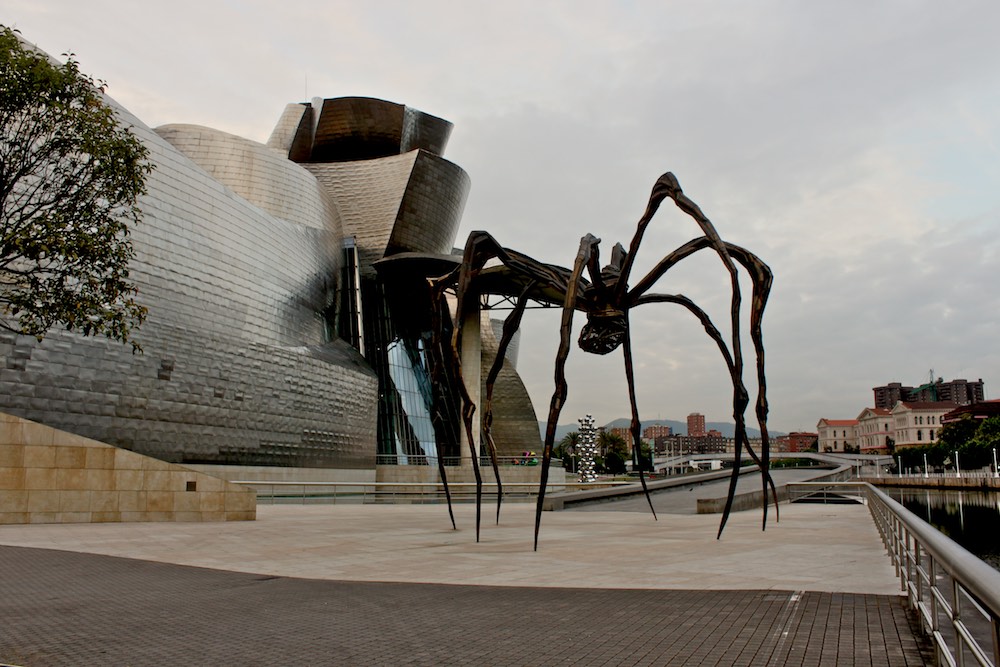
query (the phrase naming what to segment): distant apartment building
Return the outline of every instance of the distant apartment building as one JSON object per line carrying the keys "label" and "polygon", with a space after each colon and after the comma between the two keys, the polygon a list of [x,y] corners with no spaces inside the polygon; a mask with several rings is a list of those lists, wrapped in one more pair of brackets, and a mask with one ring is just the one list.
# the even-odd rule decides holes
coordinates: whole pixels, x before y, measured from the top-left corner
{"label": "distant apartment building", "polygon": [[873,388],[875,407],[890,410],[900,401],[909,402],[946,402],[956,405],[966,405],[984,401],[984,384],[982,379],[972,382],[962,379],[956,379],[946,382],[941,377],[936,380],[917,387],[905,386],[898,382],[893,382],[886,385]]}
{"label": "distant apartment building", "polygon": [[865,408],[861,413],[856,421],[857,446],[861,453],[887,453],[894,441],[891,410],[877,407],[875,408]]}
{"label": "distant apartment building", "polygon": [[819,452],[838,453],[857,451],[858,447],[857,436],[858,419],[833,419],[821,418],[817,424],[817,447]]}
{"label": "distant apartment building", "polygon": [[700,437],[706,435],[705,424],[705,416],[699,413],[692,413],[687,416],[687,435],[693,437]]}
{"label": "distant apartment building", "polygon": [[673,455],[721,453],[732,451],[732,446],[726,447],[733,440],[722,437],[716,430],[717,435],[704,435],[695,437],[679,435],[668,436],[656,439],[658,452],[662,443],[662,452],[667,456]]}
{"label": "distant apartment building", "polygon": [[913,387],[905,386],[898,382],[893,382],[886,385],[873,388],[874,398],[874,404],[876,408],[881,409],[890,410],[896,403],[909,397],[909,393],[913,391]]}
{"label": "distant apartment building", "polygon": [[939,401],[935,402],[907,402],[899,401],[891,411],[894,440],[896,448],[933,444],[936,440],[942,423],[943,416],[954,409],[954,404],[950,402]]}
{"label": "distant apartment building", "polygon": [[818,433],[804,432],[792,432],[786,435],[776,437],[772,442],[772,447],[773,451],[794,453],[807,451],[817,443]]}
{"label": "distant apartment building", "polygon": [[633,445],[633,441],[630,428],[626,427],[612,427],[605,430],[611,435],[616,435],[622,438],[631,450]]}
{"label": "distant apartment building", "polygon": [[672,428],[668,425],[653,424],[655,425],[650,425],[644,428],[642,432],[642,436],[645,440],[654,441],[658,438],[672,435]]}

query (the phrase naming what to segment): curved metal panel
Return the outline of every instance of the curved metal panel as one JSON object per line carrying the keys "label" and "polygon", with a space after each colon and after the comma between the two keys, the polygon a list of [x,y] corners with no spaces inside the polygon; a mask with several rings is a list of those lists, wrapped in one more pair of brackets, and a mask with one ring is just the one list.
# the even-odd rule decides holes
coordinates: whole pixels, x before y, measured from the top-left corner
{"label": "curved metal panel", "polygon": [[211,177],[229,188],[238,195],[274,216],[290,222],[329,231],[338,238],[343,236],[338,212],[330,196],[318,186],[315,177],[302,167],[271,148],[241,137],[203,126],[172,124],[155,128],[155,132],[208,173]]}
{"label": "curved metal panel", "polygon": [[[333,162],[376,159],[409,152],[413,150],[424,150],[439,155],[443,153],[452,127],[450,122],[403,105],[375,98],[357,97],[343,97],[328,99],[315,98],[311,104],[316,115],[311,148],[307,157],[297,157],[289,153],[290,157],[296,161]],[[278,126],[288,123],[284,117]]]}
{"label": "curved metal panel", "polygon": [[436,155],[420,151],[417,156],[393,230],[386,247],[386,255],[402,252],[416,252],[447,253],[453,248],[470,186],[469,177],[460,167]]}

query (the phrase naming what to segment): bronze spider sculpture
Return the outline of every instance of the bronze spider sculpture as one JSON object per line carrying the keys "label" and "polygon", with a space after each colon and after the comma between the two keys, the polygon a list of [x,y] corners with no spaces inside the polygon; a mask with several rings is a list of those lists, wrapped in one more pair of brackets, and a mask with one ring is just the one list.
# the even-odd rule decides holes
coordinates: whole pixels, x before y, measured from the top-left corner
{"label": "bronze spider sculpture", "polygon": [[[476,407],[463,380],[460,355],[463,318],[468,302],[488,293],[503,293],[517,300],[505,322],[498,353],[485,382],[483,433],[497,481],[497,520],[503,495],[495,446],[491,434],[493,389],[509,345],[530,299],[562,306],[560,341],[555,362],[555,385],[546,426],[535,522],[534,547],[537,551],[539,529],[557,422],[568,392],[564,369],[569,352],[573,315],[578,310],[587,315],[577,343],[584,352],[605,355],[622,346],[631,411],[631,433],[634,444],[640,442],[640,423],[636,400],[629,319],[631,308],[650,303],[671,303],[683,306],[700,321],[706,332],[716,344],[730,372],[733,392],[732,406],[735,425],[735,460],[718,537],[722,532],[729,517],[740,472],[743,447],[760,467],[764,500],[763,525],[767,518],[767,492],[769,486],[777,509],[776,491],[770,476],[762,317],[773,279],[769,267],[750,251],[721,239],[713,225],[694,202],[685,195],[672,172],[657,179],[628,251],[616,243],[607,266],[599,267],[599,239],[589,234],[582,238],[572,270],[541,263],[523,254],[500,246],[488,232],[472,232],[466,244],[461,266],[429,282],[435,307],[433,328],[437,335],[432,372],[440,382],[449,371],[460,391],[464,429],[472,454],[477,485],[476,536],[479,541],[482,494],[482,482],[473,432]],[[689,298],[679,294],[649,293],[654,284],[679,262],[704,248],[716,252],[731,277],[730,328],[729,343],[704,311]],[[661,203],[667,198],[696,222],[703,233],[667,255],[632,288],[627,282],[645,231]],[[755,350],[758,391],[755,410],[763,441],[760,457],[751,448],[747,437],[745,413],[750,397],[743,380],[744,367],[740,326],[741,297],[737,265],[743,266],[751,280],[750,336]],[[453,289],[456,299],[450,341],[446,343],[442,335],[447,309],[445,293]],[[453,527],[455,523],[444,467],[439,454],[439,465]],[[485,265],[493,259],[501,262],[504,281],[491,280],[497,273]],[[656,517],[644,474],[640,469],[640,481],[652,514]],[[633,461],[638,464],[638,451],[633,448]]]}

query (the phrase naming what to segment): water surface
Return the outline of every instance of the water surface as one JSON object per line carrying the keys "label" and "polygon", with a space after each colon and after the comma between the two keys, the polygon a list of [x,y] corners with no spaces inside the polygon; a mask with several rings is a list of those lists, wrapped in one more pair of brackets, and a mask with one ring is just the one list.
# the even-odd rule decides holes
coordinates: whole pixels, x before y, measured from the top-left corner
{"label": "water surface", "polygon": [[982,491],[891,488],[882,488],[884,492],[944,534],[1000,571],[1000,493]]}

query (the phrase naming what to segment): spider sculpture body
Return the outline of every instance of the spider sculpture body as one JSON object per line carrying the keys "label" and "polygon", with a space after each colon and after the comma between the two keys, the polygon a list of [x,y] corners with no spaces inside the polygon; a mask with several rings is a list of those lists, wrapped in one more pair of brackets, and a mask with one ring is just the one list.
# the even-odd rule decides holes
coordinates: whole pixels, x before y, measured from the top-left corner
{"label": "spider sculpture body", "polygon": [[[577,342],[583,352],[605,355],[621,347],[631,409],[631,441],[640,443],[640,423],[636,399],[628,312],[636,306],[654,303],[669,303],[682,306],[699,320],[708,336],[715,342],[732,377],[732,406],[735,425],[736,459],[719,531],[720,536],[729,516],[740,471],[740,458],[743,447],[761,468],[766,527],[768,487],[775,492],[768,470],[769,461],[762,319],[773,276],[769,268],[752,252],[723,240],[696,204],[684,194],[674,174],[666,173],[657,180],[628,250],[616,243],[608,265],[600,268],[599,239],[589,234],[582,237],[572,269],[544,264],[514,250],[502,247],[486,232],[472,232],[465,246],[462,265],[444,275],[429,281],[436,310],[434,328],[438,335],[435,373],[440,379],[447,372],[458,379],[465,433],[475,462],[480,460],[473,435],[475,407],[462,375],[461,354],[462,320],[470,303],[476,304],[484,293],[504,294],[517,300],[505,322],[496,359],[486,379],[482,432],[498,484],[497,519],[503,494],[491,431],[493,389],[508,346],[519,325],[527,303],[532,300],[558,305],[562,310],[560,341],[555,361],[555,384],[546,425],[535,523],[534,546],[537,551],[541,515],[558,420],[567,395],[565,365],[569,353],[573,316],[578,310],[587,316]],[[681,294],[650,293],[650,289],[677,263],[701,249],[716,253],[731,277],[730,330],[725,336],[698,305]],[[661,203],[667,198],[696,222],[702,234],[664,256],[650,272],[630,288],[630,273],[645,231]],[[741,297],[737,266],[742,266],[751,279],[750,336],[755,350],[758,393],[755,410],[762,437],[762,453],[758,456],[748,445],[745,414],[750,398],[743,379],[744,369],[740,323]],[[456,298],[450,340],[445,340],[443,322],[448,313],[445,293],[453,290]],[[477,485],[476,533],[479,540],[483,482],[477,465],[473,464]],[[444,484],[453,525],[454,519],[443,465],[439,467]],[[655,518],[644,473],[640,472],[640,481]],[[496,259],[503,267],[485,266]],[[633,452],[633,461],[637,463],[638,451]]]}

